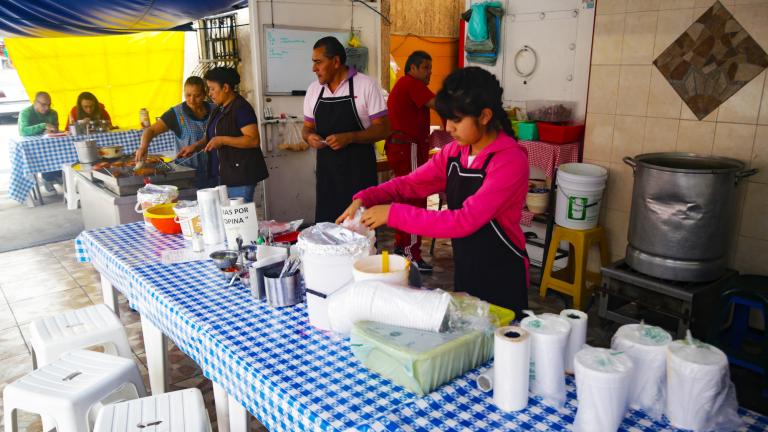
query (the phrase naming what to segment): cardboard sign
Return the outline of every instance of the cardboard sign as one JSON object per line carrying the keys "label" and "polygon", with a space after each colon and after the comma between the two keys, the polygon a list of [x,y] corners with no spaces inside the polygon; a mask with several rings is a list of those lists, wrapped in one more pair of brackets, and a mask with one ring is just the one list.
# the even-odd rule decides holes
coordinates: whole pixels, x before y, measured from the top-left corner
{"label": "cardboard sign", "polygon": [[256,241],[259,235],[259,227],[255,204],[253,203],[222,207],[221,212],[224,223],[227,243],[230,248],[236,248],[237,244],[236,239],[238,235],[242,236],[243,244],[249,244]]}

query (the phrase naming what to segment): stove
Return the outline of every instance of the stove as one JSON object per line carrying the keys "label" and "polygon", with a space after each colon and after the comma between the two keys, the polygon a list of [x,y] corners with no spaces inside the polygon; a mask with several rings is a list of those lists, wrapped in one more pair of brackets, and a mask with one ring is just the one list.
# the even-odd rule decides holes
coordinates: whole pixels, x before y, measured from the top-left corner
{"label": "stove", "polygon": [[602,286],[597,289],[599,308],[598,314],[601,318],[624,324],[644,322],[662,327],[668,330],[679,338],[684,338],[689,328],[693,335],[700,339],[706,338],[714,308],[717,304],[723,283],[739,273],[729,268],[722,277],[710,282],[680,282],[661,279],[635,271],[623,259],[601,269],[602,277]]}

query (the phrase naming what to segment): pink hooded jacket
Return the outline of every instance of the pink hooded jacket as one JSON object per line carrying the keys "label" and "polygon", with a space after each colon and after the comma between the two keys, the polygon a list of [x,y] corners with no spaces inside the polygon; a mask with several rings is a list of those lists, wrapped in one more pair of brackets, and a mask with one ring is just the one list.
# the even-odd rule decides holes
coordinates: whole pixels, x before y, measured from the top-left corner
{"label": "pink hooded jacket", "polygon": [[495,154],[486,169],[486,176],[480,189],[473,195],[467,198],[461,209],[433,211],[397,202],[408,199],[421,198],[446,190],[446,168],[448,159],[459,154],[462,167],[467,168],[470,146],[460,146],[456,141],[451,142],[425,164],[407,176],[398,177],[378,186],[368,188],[356,194],[354,199],[361,199],[365,207],[392,203],[387,224],[391,227],[407,232],[437,238],[460,238],[470,235],[495,218],[508,237],[520,248],[525,250],[525,239],[519,224],[528,189],[529,167],[526,150],[505,133],[499,132],[498,137],[477,155],[469,168],[480,169],[490,154]]}

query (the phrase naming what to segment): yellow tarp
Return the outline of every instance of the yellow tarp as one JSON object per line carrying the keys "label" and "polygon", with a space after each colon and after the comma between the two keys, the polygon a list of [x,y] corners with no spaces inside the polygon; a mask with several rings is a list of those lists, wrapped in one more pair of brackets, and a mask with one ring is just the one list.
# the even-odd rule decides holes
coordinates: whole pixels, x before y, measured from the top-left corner
{"label": "yellow tarp", "polygon": [[180,32],[146,32],[127,35],[48,38],[5,38],[10,57],[31,100],[37,91],[46,91],[51,94],[53,107],[57,112],[61,129],[66,123],[69,111],[76,104],[77,96],[84,91],[91,91],[105,107],[112,119],[113,123],[122,129],[139,128],[139,109],[147,108],[152,119],[158,117],[170,107],[180,102],[183,79],[184,47],[184,34]]}

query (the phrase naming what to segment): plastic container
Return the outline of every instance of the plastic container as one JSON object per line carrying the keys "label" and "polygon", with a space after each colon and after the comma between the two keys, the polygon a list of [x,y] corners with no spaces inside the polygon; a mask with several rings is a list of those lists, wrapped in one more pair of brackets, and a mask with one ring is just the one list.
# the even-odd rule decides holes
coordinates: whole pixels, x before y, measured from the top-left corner
{"label": "plastic container", "polygon": [[182,232],[185,238],[190,239],[196,234],[202,234],[202,227],[200,221],[199,209],[196,201],[180,201],[173,207],[176,217],[176,222],[180,224]]}
{"label": "plastic container", "polygon": [[534,122],[525,121],[511,120],[510,121],[510,122],[516,138],[518,138],[519,134],[519,125],[522,124],[533,124]]}
{"label": "plastic container", "polygon": [[539,139],[538,129],[535,122],[520,122],[518,125],[517,139],[527,141],[535,141]]}
{"label": "plastic container", "polygon": [[325,330],[331,330],[331,325],[328,313],[327,297],[347,284],[353,281],[353,262],[361,257],[369,255],[372,243],[369,239],[357,233],[332,223],[320,223],[304,230],[298,236],[298,247],[302,261],[302,272],[306,286],[307,298],[307,306],[310,325]]}
{"label": "plastic container", "polygon": [[572,101],[542,100],[531,100],[526,102],[526,108],[528,119],[532,121],[551,122],[569,122],[574,120],[573,116],[576,108],[576,102]]}
{"label": "plastic container", "polygon": [[584,133],[584,125],[580,124],[567,124],[561,125],[544,122],[538,122],[537,127],[540,141],[555,144],[564,144],[581,141]]}
{"label": "plastic container", "polygon": [[166,203],[153,206],[144,211],[144,216],[149,219],[153,226],[160,232],[164,234],[177,234],[181,233],[181,227],[179,223],[175,221],[176,216],[172,206],[176,205],[172,203]]}
{"label": "plastic container", "polygon": [[410,267],[410,262],[405,258],[399,255],[389,255],[389,271],[386,273],[382,273],[382,255],[374,255],[363,257],[357,260],[353,264],[353,276],[355,281],[374,280],[408,286],[408,279]]}
{"label": "plastic container", "polygon": [[497,305],[489,304],[489,313],[492,319],[495,326],[498,327],[509,325],[510,322],[514,320],[516,316],[515,312],[511,310]]}
{"label": "plastic container", "polygon": [[579,230],[593,229],[597,224],[600,211],[600,206],[608,175],[608,171],[604,168],[593,164],[575,163],[569,163],[560,166],[557,173],[557,195],[555,221],[558,225],[568,228]]}

